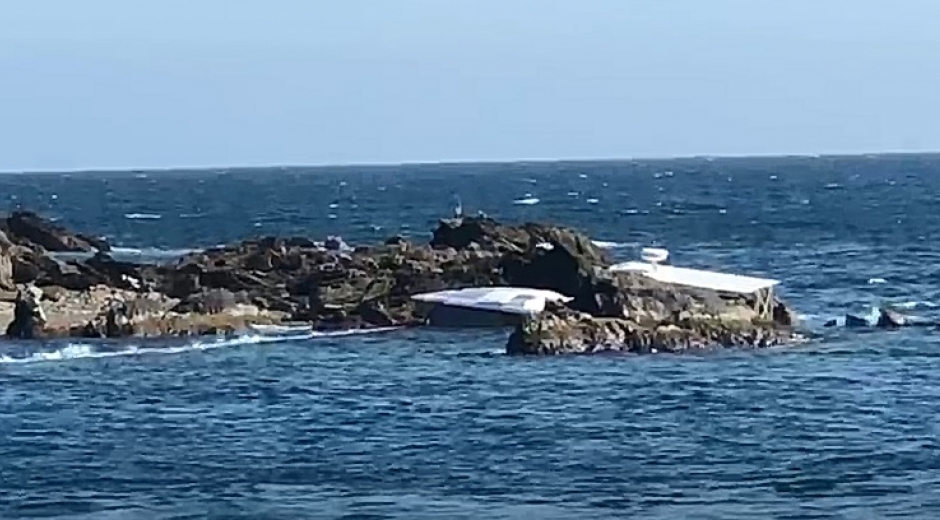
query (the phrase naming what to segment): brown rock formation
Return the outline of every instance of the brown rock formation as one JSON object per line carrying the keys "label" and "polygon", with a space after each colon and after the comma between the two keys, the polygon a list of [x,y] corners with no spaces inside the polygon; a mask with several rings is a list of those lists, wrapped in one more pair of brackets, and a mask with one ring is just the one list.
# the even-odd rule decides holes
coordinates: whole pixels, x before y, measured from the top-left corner
{"label": "brown rock formation", "polygon": [[[726,325],[706,327],[705,323],[748,322],[755,315],[746,302],[724,300],[716,294],[657,284],[637,275],[605,275],[611,259],[586,236],[568,228],[542,224],[504,225],[485,217],[442,220],[429,244],[414,244],[396,237],[378,245],[350,249],[336,236],[323,246],[307,238],[264,237],[194,253],[168,264],[140,264],[117,261],[101,250],[107,247],[56,226],[29,212],[18,212],[4,221],[9,239],[0,244],[0,286],[31,285],[43,289],[42,304],[48,317],[43,333],[49,335],[109,336],[210,333],[234,330],[252,323],[276,323],[283,320],[308,322],[318,328],[414,325],[424,322],[410,297],[416,293],[474,286],[508,285],[549,289],[574,297],[568,308],[558,309],[525,325],[541,331],[538,335],[519,329],[511,342],[510,352],[547,353],[593,351],[597,345],[621,344],[620,349],[639,351],[644,344],[660,344],[643,338],[655,333],[677,339],[673,350],[701,339],[718,338],[720,343],[734,343],[751,332],[745,327],[731,335],[734,341],[725,341]],[[86,260],[62,260],[51,257],[46,251],[96,251]],[[754,330],[773,337],[772,327],[754,325]],[[777,314],[789,316],[784,305]]]}
{"label": "brown rock formation", "polygon": [[19,210],[14,212],[5,220],[3,228],[13,242],[34,249],[38,247],[48,251],[57,252],[88,252],[96,250],[108,251],[111,247],[104,240],[72,232],[32,212]]}
{"label": "brown rock formation", "polygon": [[550,355],[613,352],[645,353],[672,352],[718,347],[745,347],[760,348],[793,342],[799,339],[790,328],[768,323],[708,315],[693,315],[689,313],[677,313],[674,317],[658,321],[639,321],[627,318],[596,317],[569,309],[556,307],[517,326],[507,342],[507,353],[515,355]]}

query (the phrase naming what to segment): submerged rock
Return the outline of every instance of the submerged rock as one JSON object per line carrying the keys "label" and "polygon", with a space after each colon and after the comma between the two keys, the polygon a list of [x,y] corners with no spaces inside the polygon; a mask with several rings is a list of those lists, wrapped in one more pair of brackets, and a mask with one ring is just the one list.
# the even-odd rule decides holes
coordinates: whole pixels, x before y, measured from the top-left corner
{"label": "submerged rock", "polygon": [[[884,307],[880,307],[872,315],[863,317],[851,314],[846,314],[843,321],[845,328],[865,328],[894,329],[903,327],[926,326],[934,326],[933,322],[914,319],[903,315],[891,309]],[[833,319],[826,322],[823,326],[829,328],[839,326],[839,319]]]}
{"label": "submerged rock", "polygon": [[874,326],[881,328],[897,328],[902,327],[908,324],[908,320],[901,314],[886,308],[880,309],[878,320]]}

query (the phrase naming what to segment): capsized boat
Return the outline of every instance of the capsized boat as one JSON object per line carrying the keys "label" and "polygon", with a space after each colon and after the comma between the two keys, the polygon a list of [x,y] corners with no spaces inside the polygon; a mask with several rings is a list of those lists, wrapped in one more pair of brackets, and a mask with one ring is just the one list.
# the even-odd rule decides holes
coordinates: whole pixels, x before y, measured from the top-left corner
{"label": "capsized boat", "polygon": [[429,325],[445,327],[497,327],[515,325],[529,316],[542,312],[549,301],[562,303],[570,301],[572,298],[550,290],[519,287],[476,287],[417,294],[412,296],[413,300],[425,305],[423,310]]}

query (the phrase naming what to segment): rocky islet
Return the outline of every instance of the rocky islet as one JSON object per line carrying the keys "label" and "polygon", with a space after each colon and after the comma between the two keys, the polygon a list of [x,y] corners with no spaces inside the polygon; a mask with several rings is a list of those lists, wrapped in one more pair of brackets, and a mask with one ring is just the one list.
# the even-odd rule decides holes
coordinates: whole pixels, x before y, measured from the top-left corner
{"label": "rocky islet", "polygon": [[[30,338],[66,336],[101,337],[232,333],[250,325],[302,322],[319,329],[423,325],[424,318],[410,297],[416,293],[468,287],[504,285],[548,289],[573,297],[565,306],[554,305],[516,326],[506,346],[511,354],[544,354],[677,351],[718,346],[760,347],[790,342],[795,338],[793,314],[783,301],[776,300],[773,319],[761,320],[748,298],[656,282],[637,274],[606,272],[612,258],[585,235],[566,227],[535,223],[509,226],[483,216],[441,220],[428,243],[418,244],[394,236],[382,244],[350,247],[334,236],[321,243],[305,237],[263,237],[192,253],[168,263],[138,263],[115,260],[105,240],[71,231],[30,211],[17,211],[0,221],[0,290],[13,305],[6,331],[9,337]],[[53,253],[88,253],[86,259],[61,259]]]}

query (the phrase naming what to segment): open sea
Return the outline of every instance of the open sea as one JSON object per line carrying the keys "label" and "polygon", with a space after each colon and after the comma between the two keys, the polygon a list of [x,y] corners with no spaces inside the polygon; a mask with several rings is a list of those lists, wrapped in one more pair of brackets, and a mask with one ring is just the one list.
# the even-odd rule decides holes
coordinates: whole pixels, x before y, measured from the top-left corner
{"label": "open sea", "polygon": [[[107,343],[0,344],[0,519],[128,519],[607,519],[940,519],[940,332],[929,329],[865,333],[826,329],[823,339],[801,347],[682,355],[514,358],[502,354],[508,331],[466,332],[415,330],[363,334]],[[913,155],[398,166],[0,175],[0,210],[30,208],[76,229],[108,236],[124,258],[169,258],[191,249],[266,234],[341,235],[350,243],[371,243],[399,233],[424,242],[440,217],[450,215],[458,194],[467,213],[482,211],[507,222],[550,221],[583,229],[623,259],[634,259],[643,245],[667,247],[674,263],[775,277],[808,328],[819,331],[824,320],[887,302],[923,318],[940,316],[940,156]]]}

